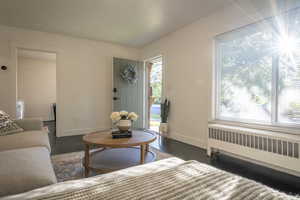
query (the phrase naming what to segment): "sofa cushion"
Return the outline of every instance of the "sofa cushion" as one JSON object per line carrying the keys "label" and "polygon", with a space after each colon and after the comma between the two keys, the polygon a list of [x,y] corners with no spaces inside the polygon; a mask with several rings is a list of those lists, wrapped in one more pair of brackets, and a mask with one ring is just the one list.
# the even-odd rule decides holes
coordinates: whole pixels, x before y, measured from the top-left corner
{"label": "sofa cushion", "polygon": [[0,136],[16,133],[24,131],[23,130],[22,128],[18,126],[18,124],[14,122],[14,121],[10,119],[9,115],[4,112],[5,111],[0,110]]}
{"label": "sofa cushion", "polygon": [[51,162],[50,157],[48,150],[44,147],[34,147],[30,148],[19,149],[0,152],[0,158],[1,162],[0,169],[0,196],[4,196],[28,191],[45,186],[56,183],[57,182]]}
{"label": "sofa cushion", "polygon": [[48,148],[48,154],[51,150],[49,142],[48,133],[45,131],[40,130],[42,131],[26,131],[15,134],[3,136],[1,136],[0,141],[0,151],[10,150],[15,149],[22,148],[35,147],[39,146]]}
{"label": "sofa cushion", "polygon": [[14,122],[20,126],[20,127],[24,129],[24,131],[37,130],[42,130],[43,128],[43,123],[42,119],[38,118],[24,118],[26,119],[15,120]]}

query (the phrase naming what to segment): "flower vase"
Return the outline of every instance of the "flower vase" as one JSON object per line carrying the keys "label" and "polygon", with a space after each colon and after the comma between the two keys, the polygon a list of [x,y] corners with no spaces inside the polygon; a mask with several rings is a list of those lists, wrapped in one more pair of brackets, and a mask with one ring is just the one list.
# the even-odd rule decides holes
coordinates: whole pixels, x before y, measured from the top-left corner
{"label": "flower vase", "polygon": [[117,124],[118,129],[122,132],[128,132],[130,129],[132,125],[132,124],[131,120],[120,120]]}
{"label": "flower vase", "polygon": [[168,130],[168,123],[160,123],[159,131],[163,136],[167,136]]}

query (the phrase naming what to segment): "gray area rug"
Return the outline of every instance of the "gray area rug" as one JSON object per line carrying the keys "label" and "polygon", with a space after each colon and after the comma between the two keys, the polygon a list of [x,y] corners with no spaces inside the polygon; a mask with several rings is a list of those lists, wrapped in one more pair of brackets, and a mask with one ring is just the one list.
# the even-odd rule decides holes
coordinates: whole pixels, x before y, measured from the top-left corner
{"label": "gray area rug", "polygon": [[[79,152],[75,152],[63,154],[55,155],[51,157],[54,169],[58,182],[62,182],[70,180],[74,180],[84,178],[84,168],[82,162],[83,157],[84,159],[84,153],[85,152],[81,151]],[[167,158],[173,157],[172,155],[165,153],[161,152],[155,148],[151,148],[151,151],[156,153],[156,160],[161,160]],[[92,172],[90,176],[99,175],[97,174]]]}

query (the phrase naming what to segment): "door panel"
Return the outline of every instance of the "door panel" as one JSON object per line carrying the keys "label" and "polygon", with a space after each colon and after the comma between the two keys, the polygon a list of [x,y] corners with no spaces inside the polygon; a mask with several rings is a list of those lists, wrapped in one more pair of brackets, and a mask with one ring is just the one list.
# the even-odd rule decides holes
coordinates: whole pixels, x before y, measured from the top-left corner
{"label": "door panel", "polygon": [[[139,115],[139,119],[133,123],[133,128],[144,128],[144,108],[143,110],[144,104],[144,67],[143,62],[139,61],[125,59],[117,58],[113,58],[113,110],[118,111],[125,110],[129,112],[134,112]],[[126,69],[130,68],[131,65],[131,69],[135,69],[137,80],[133,83],[128,82],[121,77],[121,73]]]}

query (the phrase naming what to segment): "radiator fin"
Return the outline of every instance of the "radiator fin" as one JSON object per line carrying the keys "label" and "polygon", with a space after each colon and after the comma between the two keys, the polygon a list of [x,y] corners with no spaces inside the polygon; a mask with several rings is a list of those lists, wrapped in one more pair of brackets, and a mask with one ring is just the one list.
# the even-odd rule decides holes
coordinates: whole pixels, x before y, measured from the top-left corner
{"label": "radiator fin", "polygon": [[272,138],[263,136],[259,136],[245,133],[240,133],[224,130],[213,128],[209,128],[209,138],[221,141],[235,144],[255,149],[263,151],[271,152],[277,154],[299,159],[299,143],[296,143],[292,141],[277,139]]}

